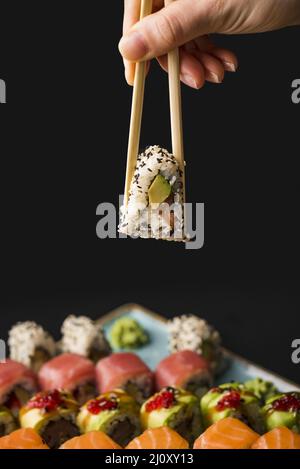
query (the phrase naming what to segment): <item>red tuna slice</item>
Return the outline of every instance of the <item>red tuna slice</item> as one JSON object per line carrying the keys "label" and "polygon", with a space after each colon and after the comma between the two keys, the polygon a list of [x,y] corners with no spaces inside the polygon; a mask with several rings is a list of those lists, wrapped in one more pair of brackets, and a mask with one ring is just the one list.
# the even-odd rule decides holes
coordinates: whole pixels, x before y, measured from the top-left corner
{"label": "red tuna slice", "polygon": [[89,382],[95,382],[95,367],[91,361],[79,355],[71,353],[64,353],[52,359],[43,365],[40,370],[38,375],[40,384],[42,390],[63,389],[70,391],[72,391],[80,385]]}
{"label": "red tuna slice", "polygon": [[146,364],[136,355],[132,353],[127,353],[115,353],[99,361],[96,366],[96,373],[98,385],[101,393],[107,392],[117,388],[123,388],[128,381],[140,378],[146,382],[148,386],[152,388],[153,380],[153,374]]}
{"label": "red tuna slice", "polygon": [[8,359],[6,361],[0,364],[0,404],[4,402],[5,397],[12,391],[14,387],[18,385],[22,386],[23,385],[26,389],[31,390],[34,392],[37,390],[37,382],[36,375],[28,368],[24,365],[18,362]]}
{"label": "red tuna slice", "polygon": [[156,389],[159,390],[165,387],[172,386],[185,387],[185,384],[196,375],[202,375],[205,381],[206,380],[209,384],[211,380],[211,373],[208,361],[195,352],[188,350],[185,350],[176,352],[163,359],[158,365],[156,369],[155,375]]}

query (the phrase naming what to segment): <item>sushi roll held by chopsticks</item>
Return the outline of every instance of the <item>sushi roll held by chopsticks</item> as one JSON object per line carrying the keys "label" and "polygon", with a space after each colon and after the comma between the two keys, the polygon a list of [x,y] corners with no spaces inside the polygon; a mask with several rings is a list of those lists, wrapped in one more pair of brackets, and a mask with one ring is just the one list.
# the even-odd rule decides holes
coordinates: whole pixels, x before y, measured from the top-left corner
{"label": "sushi roll held by chopsticks", "polygon": [[[119,232],[132,237],[151,238],[178,241],[188,241],[188,237],[185,232],[185,168],[183,138],[181,101],[179,54],[178,48],[169,53],[168,60],[170,108],[172,143],[172,153],[158,146],[151,146],[138,156],[144,96],[146,69],[146,62],[137,62],[135,69],[135,76],[133,90],[127,157],[126,178],[125,182],[124,203],[121,212]],[[152,0],[141,0],[140,19],[152,13]],[[173,0],[165,0],[166,7]]]}

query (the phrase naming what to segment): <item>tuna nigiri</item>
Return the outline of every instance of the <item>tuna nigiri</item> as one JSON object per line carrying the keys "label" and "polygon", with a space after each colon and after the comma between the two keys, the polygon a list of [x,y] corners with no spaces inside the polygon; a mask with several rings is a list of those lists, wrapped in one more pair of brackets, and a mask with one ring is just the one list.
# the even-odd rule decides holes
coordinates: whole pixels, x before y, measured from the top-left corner
{"label": "tuna nigiri", "polygon": [[132,353],[115,353],[99,361],[96,366],[96,375],[99,389],[101,393],[105,393],[114,389],[119,388],[123,389],[140,403],[147,399],[152,394],[153,388],[153,374],[144,362],[136,355]]}
{"label": "tuna nigiri", "polygon": [[156,388],[158,390],[162,389],[163,387],[174,386],[183,388],[199,396],[203,395],[211,384],[212,382],[212,376],[209,364],[206,359],[205,359],[195,352],[190,350],[183,350],[170,355],[161,361],[157,367],[155,374]]}
{"label": "tuna nigiri", "polygon": [[16,414],[18,410],[30,397],[37,389],[37,382],[35,374],[28,368],[24,365],[13,360],[7,359],[6,361],[0,364],[0,405],[4,405],[8,408],[15,414]]}
{"label": "tuna nigiri", "polygon": [[259,438],[252,446],[252,449],[300,449],[300,435],[296,434],[286,427],[277,427]]}
{"label": "tuna nigiri", "polygon": [[245,424],[239,420],[234,418],[229,417],[218,421],[207,429],[194,443],[194,449],[249,449],[260,436],[256,433]]}
{"label": "tuna nigiri", "polygon": [[99,431],[92,431],[88,433],[77,437],[75,437],[65,442],[59,449],[122,449],[118,444],[113,441],[110,437],[103,432]]}
{"label": "tuna nigiri", "polygon": [[183,438],[175,431],[168,427],[164,426],[164,427],[155,428],[146,430],[142,434],[131,441],[125,449],[188,449],[189,445],[187,441]]}
{"label": "tuna nigiri", "polygon": [[9,435],[0,438],[0,449],[49,449],[47,445],[43,441],[41,437],[32,429],[28,428],[25,428],[14,431]]}
{"label": "tuna nigiri", "polygon": [[68,391],[72,392],[77,401],[82,404],[97,394],[95,380],[95,369],[93,363],[88,359],[79,355],[71,353],[64,353],[54,358],[43,365],[38,374],[39,380],[42,390],[64,389]]}

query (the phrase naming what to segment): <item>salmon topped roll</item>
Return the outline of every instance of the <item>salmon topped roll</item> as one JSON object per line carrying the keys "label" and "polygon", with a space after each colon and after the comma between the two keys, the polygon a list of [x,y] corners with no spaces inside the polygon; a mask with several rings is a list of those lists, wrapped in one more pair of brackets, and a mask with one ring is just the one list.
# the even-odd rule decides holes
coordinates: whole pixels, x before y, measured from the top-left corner
{"label": "salmon topped roll", "polygon": [[17,415],[19,408],[26,403],[33,393],[34,394],[37,390],[37,382],[36,375],[26,366],[13,360],[7,359],[6,361],[0,364],[0,405],[3,405],[13,412],[14,415]]}
{"label": "salmon topped roll", "polygon": [[141,432],[139,416],[139,407],[132,397],[122,390],[118,389],[103,394],[96,398],[89,401],[81,408],[77,418],[77,423],[82,433],[86,433],[92,431],[101,431],[105,433],[121,446],[126,446],[126,444]]}
{"label": "salmon topped roll", "polygon": [[118,444],[113,441],[110,437],[103,432],[99,431],[92,431],[85,434],[71,439],[65,442],[59,449],[71,450],[76,449],[123,449]]}
{"label": "salmon topped roll", "polygon": [[76,418],[78,410],[78,406],[71,394],[65,391],[54,390],[52,391],[44,391],[40,392],[31,398],[25,406],[21,408],[19,416],[21,427],[34,429],[42,438],[50,448],[57,448],[67,440],[75,436],[79,436],[79,430],[76,424]]}
{"label": "salmon topped roll", "polygon": [[16,429],[17,428],[17,424],[15,418],[9,409],[3,406],[0,406],[0,437],[1,437],[10,433]]}
{"label": "salmon topped roll", "polygon": [[1,438],[0,439],[0,449],[14,449],[12,450],[18,449],[22,450],[26,449],[30,449],[30,450],[34,449],[39,450],[50,449],[44,442],[37,432],[30,428],[24,428],[16,430],[10,434]]}
{"label": "salmon topped roll", "polygon": [[136,355],[132,353],[127,353],[115,353],[99,361],[96,366],[96,373],[99,390],[102,393],[115,389],[120,388],[129,394],[139,403],[143,402],[152,394],[154,381],[153,374],[146,364]]}
{"label": "salmon topped roll", "polygon": [[129,443],[126,448],[131,450],[136,449],[188,449],[190,444],[175,431],[169,427],[165,426],[162,427],[149,429],[144,432]]}
{"label": "salmon topped roll", "polygon": [[238,419],[228,417],[213,424],[200,436],[196,440],[194,444],[194,449],[249,449],[260,436],[252,430],[252,429]]}
{"label": "salmon topped roll", "polygon": [[155,379],[156,389],[160,391],[163,387],[172,386],[180,387],[200,397],[208,390],[212,383],[212,375],[209,364],[206,359],[205,359],[195,352],[190,350],[183,350],[174,353],[163,359],[158,365],[155,372]]}
{"label": "salmon topped roll", "polygon": [[286,427],[277,427],[267,433],[256,440],[256,442],[252,445],[252,449],[300,449],[300,435],[296,434]]}
{"label": "salmon topped roll", "polygon": [[180,388],[168,387],[163,389],[147,400],[143,405],[141,409],[141,420],[143,428],[155,428],[164,426],[168,426],[176,431],[185,439],[191,443],[201,432],[202,428],[198,398],[192,394]]}
{"label": "salmon topped roll", "polygon": [[260,401],[254,393],[246,389],[242,384],[233,382],[220,385],[210,390],[201,398],[200,405],[205,427],[208,427],[219,420],[228,417],[233,417],[239,419],[247,424],[257,432],[261,434],[265,432],[265,427],[261,412]]}
{"label": "salmon topped roll", "polygon": [[95,368],[93,364],[89,359],[73,353],[64,353],[54,358],[43,365],[38,375],[39,380],[42,390],[64,389],[71,392],[80,405],[97,394],[95,376]]}

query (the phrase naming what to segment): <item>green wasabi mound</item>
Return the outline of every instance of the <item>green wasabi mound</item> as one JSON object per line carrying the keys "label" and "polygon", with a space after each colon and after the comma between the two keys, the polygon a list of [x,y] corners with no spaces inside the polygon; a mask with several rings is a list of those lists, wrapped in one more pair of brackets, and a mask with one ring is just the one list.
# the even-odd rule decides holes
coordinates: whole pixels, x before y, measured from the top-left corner
{"label": "green wasabi mound", "polygon": [[263,404],[269,399],[279,393],[279,392],[275,385],[271,382],[266,381],[260,378],[254,378],[256,379],[249,380],[244,383],[244,386],[246,390],[251,392],[255,394],[262,404]]}
{"label": "green wasabi mound", "polygon": [[116,349],[135,349],[140,347],[144,345],[150,341],[148,335],[138,322],[134,319],[130,317],[124,317],[117,320],[113,325],[110,332],[110,339],[112,346]]}

